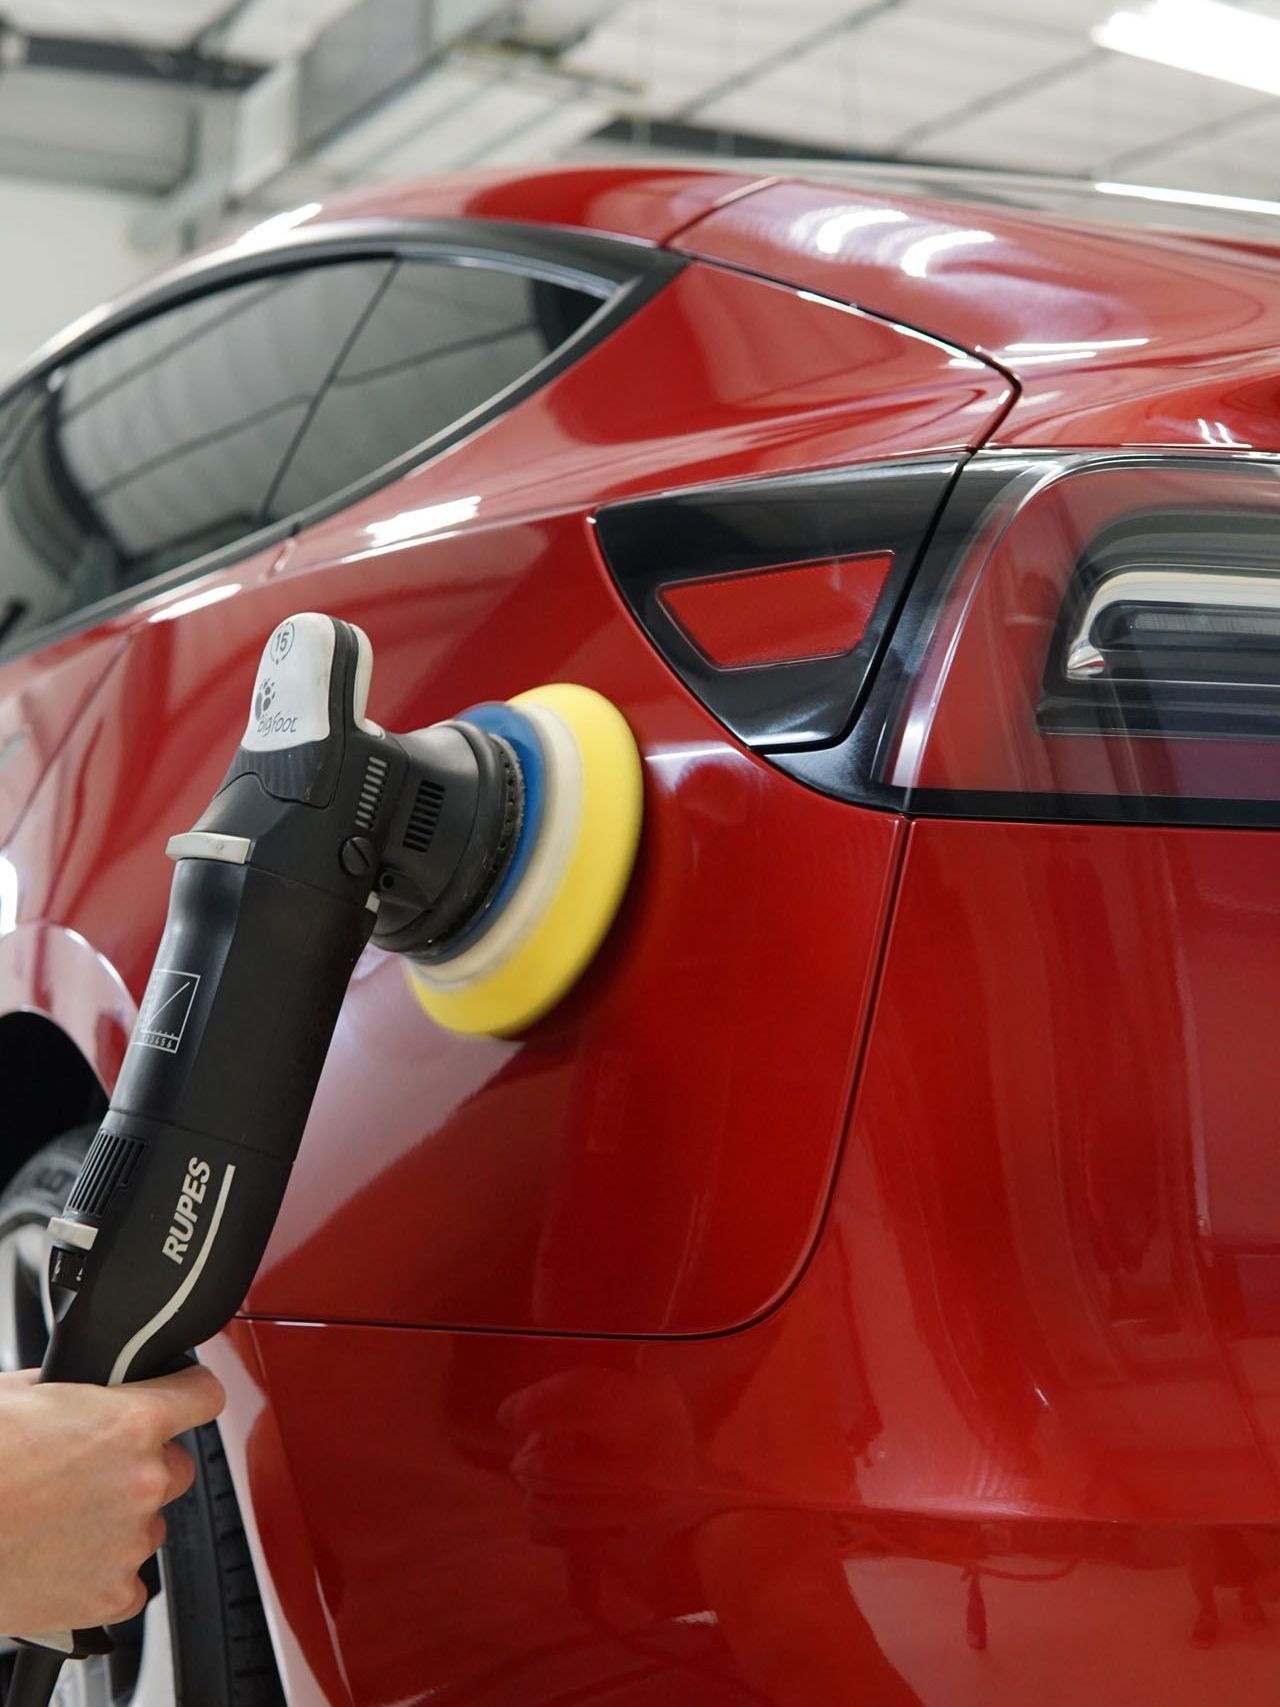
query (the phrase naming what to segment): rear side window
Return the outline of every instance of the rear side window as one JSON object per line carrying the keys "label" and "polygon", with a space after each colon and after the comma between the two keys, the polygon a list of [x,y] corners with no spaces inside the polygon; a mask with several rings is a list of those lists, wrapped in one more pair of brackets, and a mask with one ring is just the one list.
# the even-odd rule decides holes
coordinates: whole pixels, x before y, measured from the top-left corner
{"label": "rear side window", "polygon": [[391,264],[375,261],[323,267],[229,288],[154,317],[119,334],[13,400],[0,417],[0,644],[56,621],[88,605],[229,544],[260,527],[267,496],[343,348],[378,295]]}
{"label": "rear side window", "polygon": [[451,429],[537,368],[601,306],[602,298],[585,291],[475,262],[400,262],[343,356],[309,424],[291,454],[269,502],[268,519],[279,520],[306,509]]}
{"label": "rear side window", "polygon": [[341,495],[347,488],[455,431],[533,373],[603,305],[613,287],[569,287],[477,258],[402,260],[389,257],[347,262],[329,261],[220,289],[121,330],[0,406],[0,647]]}
{"label": "rear side window", "polygon": [[76,551],[75,530],[38,446],[48,407],[44,387],[22,391],[0,411],[0,644],[28,629],[56,619],[65,608],[65,589],[59,566]]}

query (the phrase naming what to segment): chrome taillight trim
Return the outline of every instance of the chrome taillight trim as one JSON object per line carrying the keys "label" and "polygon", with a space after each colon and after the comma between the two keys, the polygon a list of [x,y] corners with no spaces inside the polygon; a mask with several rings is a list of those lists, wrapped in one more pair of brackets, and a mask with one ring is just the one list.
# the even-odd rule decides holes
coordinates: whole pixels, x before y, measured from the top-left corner
{"label": "chrome taillight trim", "polygon": [[[1206,611],[1256,611],[1280,616],[1280,578],[1260,573],[1227,574],[1207,564],[1203,569],[1160,567],[1123,570],[1110,575],[1094,590],[1067,644],[1063,674],[1071,681],[1086,681],[1106,674],[1108,653],[1092,640],[1100,618],[1119,606],[1181,606]],[[1203,634],[1219,633],[1206,623]]]}

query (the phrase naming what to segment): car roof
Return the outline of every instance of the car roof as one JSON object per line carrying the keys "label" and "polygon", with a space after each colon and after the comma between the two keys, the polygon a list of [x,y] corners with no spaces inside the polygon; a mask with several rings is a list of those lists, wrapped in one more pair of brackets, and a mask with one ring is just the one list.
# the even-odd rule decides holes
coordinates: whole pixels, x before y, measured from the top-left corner
{"label": "car roof", "polygon": [[[1280,201],[1133,181],[1085,179],[963,166],[862,162],[786,161],[785,175],[820,184],[909,195],[1036,214],[1133,231],[1148,230],[1201,238],[1236,240],[1248,245],[1280,246]],[[741,161],[742,168],[754,176],[764,175],[771,163]],[[785,169],[777,160],[771,164],[774,175]]]}
{"label": "car roof", "polygon": [[[1143,189],[1013,174],[836,163],[630,161],[471,171],[314,202],[271,218],[204,257],[280,253],[321,227],[336,232],[347,222],[481,221],[595,232],[750,272],[894,321],[994,364],[1014,380],[1020,395],[1001,434],[1003,442],[1047,444],[1189,442],[1221,448],[1277,448],[1274,400],[1280,380],[1280,249],[1271,243],[1271,204],[1221,197],[1224,207],[1154,201]],[[1215,230],[1179,231],[1163,225],[1167,206],[1176,218],[1210,216]]]}
{"label": "car roof", "polygon": [[468,216],[582,225],[656,242],[667,241],[676,229],[722,202],[774,181],[796,180],[843,189],[939,200],[1102,226],[1132,233],[1155,232],[1280,250],[1280,201],[1132,181],[1095,180],[974,167],[859,161],[690,156],[563,163],[532,168],[507,167],[451,174],[342,196],[323,203],[325,216],[344,213],[398,217]]}

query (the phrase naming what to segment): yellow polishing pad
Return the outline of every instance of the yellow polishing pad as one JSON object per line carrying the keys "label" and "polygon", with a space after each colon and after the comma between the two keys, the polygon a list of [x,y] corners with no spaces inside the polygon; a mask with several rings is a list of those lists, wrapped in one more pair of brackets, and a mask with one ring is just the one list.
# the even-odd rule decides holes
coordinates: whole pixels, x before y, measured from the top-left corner
{"label": "yellow polishing pad", "polygon": [[642,770],[634,738],[622,714],[605,697],[580,685],[554,684],[532,690],[510,701],[533,724],[545,764],[545,806],[529,862],[515,893],[484,935],[453,959],[429,966],[405,961],[410,984],[426,1012],[442,1026],[461,1033],[504,1035],[522,1030],[546,1013],[565,995],[590,963],[616,915],[635,861],[642,816]]}

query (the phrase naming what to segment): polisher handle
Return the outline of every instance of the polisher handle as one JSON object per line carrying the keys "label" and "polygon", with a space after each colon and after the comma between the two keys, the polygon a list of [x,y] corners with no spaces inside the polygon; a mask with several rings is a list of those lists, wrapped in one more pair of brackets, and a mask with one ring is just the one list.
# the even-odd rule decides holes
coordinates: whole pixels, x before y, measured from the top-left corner
{"label": "polisher handle", "polygon": [[[273,690],[265,710],[261,666],[245,742],[266,741],[258,750],[243,745],[206,818],[216,822],[178,839],[166,927],[111,1103],[62,1213],[51,1221],[50,1291],[54,1325],[40,1380],[110,1385],[169,1372],[193,1346],[218,1333],[243,1301],[276,1218],[352,969],[373,928],[370,897],[377,861],[356,872],[343,867],[340,850],[352,832],[370,745],[381,735],[362,722],[368,642],[329,618],[305,617],[280,626],[263,653]],[[111,1651],[111,1640],[101,1629],[47,1633],[20,1656],[7,1707],[45,1707],[63,1658]]]}
{"label": "polisher handle", "polygon": [[[275,1221],[351,971],[372,927],[372,913],[246,866],[183,858],[174,873],[169,920],[115,1096],[71,1193],[65,1214],[53,1220],[50,1280],[54,1325],[40,1380],[110,1385],[172,1371],[186,1350],[219,1332],[243,1301]],[[112,1644],[104,1631],[80,1631],[33,1638],[66,1658],[108,1652]],[[9,1707],[33,1707],[11,1687]]]}
{"label": "polisher handle", "polygon": [[[381,946],[413,954],[463,937],[488,906],[511,859],[524,808],[520,764],[505,741],[465,722],[439,724],[401,740],[364,717],[372,654],[361,631],[328,617],[305,612],[278,626],[261,655],[246,731],[223,783],[195,828],[169,843],[176,862],[166,927],[109,1109],[61,1215],[53,1219],[50,1283],[54,1325],[41,1379],[108,1384],[165,1373],[186,1350],[222,1330],[247,1293],[278,1213],[348,983],[379,912]],[[62,1656],[104,1651],[102,1631],[45,1638],[49,1652],[20,1664],[5,1707],[46,1707]]]}

